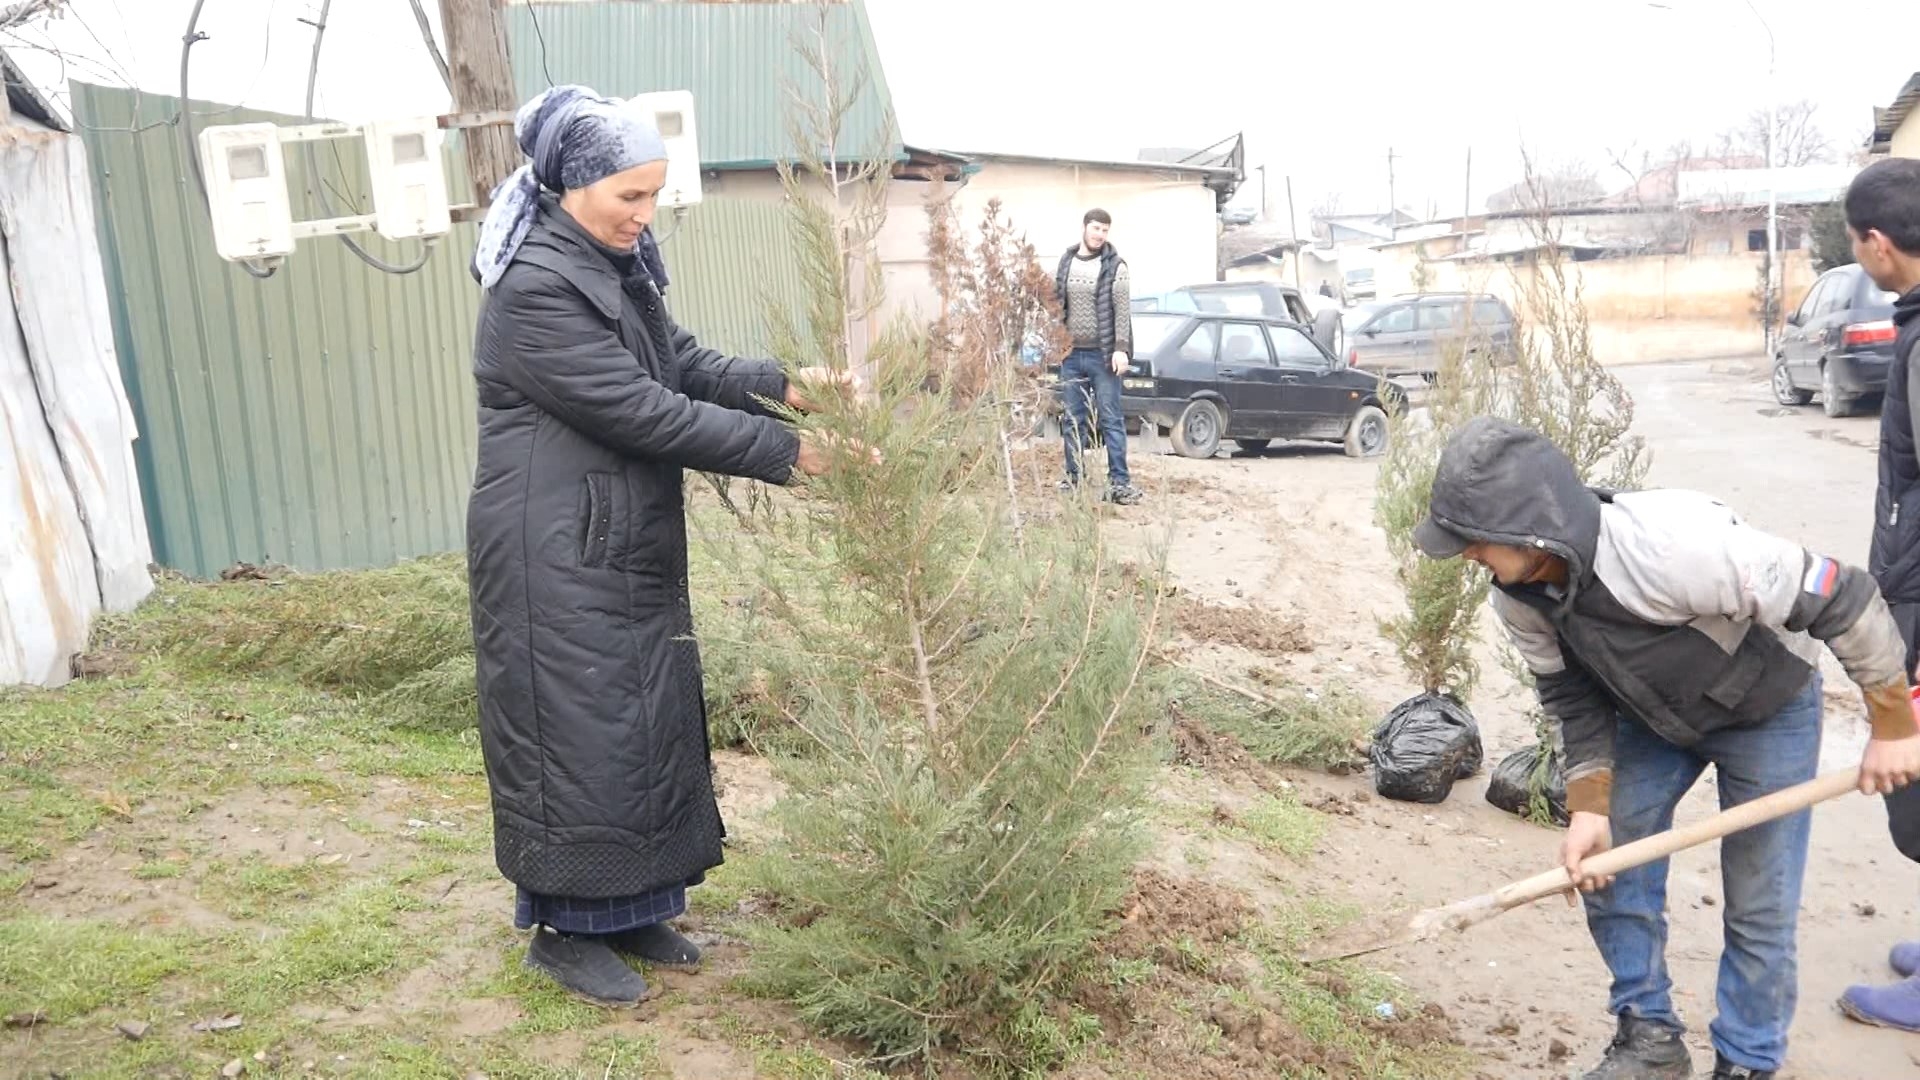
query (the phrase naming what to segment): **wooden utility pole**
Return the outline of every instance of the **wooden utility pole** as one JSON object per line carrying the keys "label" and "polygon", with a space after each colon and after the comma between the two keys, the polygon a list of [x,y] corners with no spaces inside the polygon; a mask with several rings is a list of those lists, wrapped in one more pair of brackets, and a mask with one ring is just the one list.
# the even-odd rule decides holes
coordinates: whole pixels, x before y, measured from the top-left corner
{"label": "wooden utility pole", "polygon": [[1285,179],[1289,221],[1289,239],[1293,242],[1294,282],[1296,289],[1301,288],[1301,270],[1302,246],[1298,237],[1290,173]]}
{"label": "wooden utility pole", "polygon": [[[501,0],[439,0],[451,85],[454,114],[466,116],[502,112],[511,114],[517,105]],[[485,208],[493,191],[521,162],[511,123],[479,126],[462,125],[465,160],[472,187],[474,205]]]}

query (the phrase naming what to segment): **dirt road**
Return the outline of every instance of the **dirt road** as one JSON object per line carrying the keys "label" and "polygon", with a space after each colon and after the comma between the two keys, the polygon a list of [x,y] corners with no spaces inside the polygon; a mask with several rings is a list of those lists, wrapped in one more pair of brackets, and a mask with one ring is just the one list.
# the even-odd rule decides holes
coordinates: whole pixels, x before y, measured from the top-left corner
{"label": "dirt road", "polygon": [[[1289,661],[1288,675],[1305,686],[1341,683],[1369,697],[1383,712],[1414,689],[1376,627],[1399,603],[1371,508],[1374,466],[1345,459],[1336,449],[1289,448],[1261,457],[1198,461],[1152,456],[1139,469],[1161,507],[1128,513],[1167,523],[1172,571],[1181,587],[1216,604],[1254,604],[1308,619],[1316,648]],[[1817,409],[1779,410],[1758,377],[1727,366],[1663,365],[1622,370],[1638,404],[1636,427],[1654,448],[1652,483],[1710,491],[1730,501],[1753,522],[1852,561],[1864,558],[1873,484],[1874,417],[1829,421]],[[1514,913],[1454,941],[1382,955],[1378,963],[1448,1011],[1492,1078],[1578,1075],[1612,1033],[1604,1008],[1607,978],[1577,912],[1554,900]],[[1920,937],[1920,870],[1892,850],[1879,802],[1851,796],[1818,812],[1801,922],[1801,1000],[1788,1073],[1803,1080],[1879,1080],[1920,1071],[1920,1037],[1873,1030],[1843,1020],[1832,1002],[1851,981],[1886,979],[1885,950],[1902,936]],[[1368,800],[1353,815],[1333,817],[1303,886],[1312,893],[1375,910],[1425,907],[1470,895],[1551,866],[1557,833],[1521,823],[1484,803],[1484,771],[1435,808]],[[1706,1032],[1721,934],[1720,868],[1711,848],[1675,857],[1670,883],[1670,968],[1700,1065],[1712,1063]],[[1471,702],[1482,724],[1489,765],[1531,741],[1526,694],[1501,671],[1495,651],[1482,647],[1483,683]],[[1855,695],[1836,667],[1829,678],[1826,758],[1830,767],[1856,758],[1866,730]],[[1682,807],[1682,821],[1711,814],[1715,799],[1711,774]],[[1368,780],[1310,777],[1301,782],[1350,796],[1371,790]],[[1211,659],[1225,669],[1240,661],[1229,648]]]}

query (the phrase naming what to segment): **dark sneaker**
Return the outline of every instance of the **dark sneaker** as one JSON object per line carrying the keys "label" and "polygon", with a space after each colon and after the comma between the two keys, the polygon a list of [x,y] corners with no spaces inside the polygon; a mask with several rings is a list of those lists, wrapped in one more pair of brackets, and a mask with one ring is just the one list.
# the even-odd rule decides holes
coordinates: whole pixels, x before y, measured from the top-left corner
{"label": "dark sneaker", "polygon": [[1920,976],[1914,976],[1892,985],[1879,987],[1859,985],[1849,987],[1838,1002],[1841,1012],[1855,1020],[1870,1025],[1920,1033]]}
{"label": "dark sneaker", "polygon": [[562,934],[536,929],[523,962],[526,967],[546,973],[567,990],[597,1004],[619,1007],[637,1005],[647,994],[646,981],[624,962],[601,937]]}
{"label": "dark sneaker", "polygon": [[697,966],[702,956],[699,949],[667,923],[660,923],[611,935],[607,941],[616,951],[639,958],[648,963],[667,967],[692,968]]}
{"label": "dark sneaker", "polygon": [[1106,495],[1106,500],[1117,505],[1128,506],[1139,504],[1144,498],[1144,493],[1130,485],[1111,488]]}
{"label": "dark sneaker", "polygon": [[1584,1075],[1583,1080],[1691,1080],[1693,1073],[1691,1058],[1678,1029],[1623,1014],[1619,1018],[1617,1032],[1600,1065]]}
{"label": "dark sneaker", "polygon": [[1716,1062],[1712,1080],[1774,1080],[1776,1073],[1772,1070],[1759,1070],[1733,1064],[1724,1057],[1716,1053]]}

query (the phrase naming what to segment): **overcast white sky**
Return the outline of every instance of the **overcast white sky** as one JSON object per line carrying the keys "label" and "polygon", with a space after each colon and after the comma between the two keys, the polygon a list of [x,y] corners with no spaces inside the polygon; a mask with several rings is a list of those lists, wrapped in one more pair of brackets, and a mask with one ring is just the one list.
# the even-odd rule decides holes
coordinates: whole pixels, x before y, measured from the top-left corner
{"label": "overcast white sky", "polygon": [[[1473,153],[1473,201],[1517,179],[1522,142],[1548,158],[1580,157],[1606,167],[1609,149],[1664,147],[1688,135],[1702,140],[1766,103],[1767,37],[1744,0],[1483,0],[1354,3],[1211,0],[1126,4],[1104,0],[867,0],[904,133],[910,142],[945,148],[1130,159],[1142,145],[1203,145],[1244,130],[1250,165],[1268,164],[1270,206],[1284,217],[1283,176],[1292,175],[1299,215],[1335,190],[1348,210],[1385,207],[1388,149],[1393,149],[1401,205],[1456,214],[1465,200],[1467,149]],[[1874,104],[1885,105],[1920,64],[1920,4],[1910,0],[1858,0],[1823,7],[1798,0],[1752,0],[1777,35],[1779,96],[1812,99],[1836,140],[1865,136]],[[443,111],[447,102],[405,0],[334,0],[321,73],[321,112],[346,119]],[[49,29],[0,40],[39,81],[57,83],[62,64],[36,46],[58,46],[71,76],[174,93],[178,82],[179,44],[193,0],[73,0],[73,14]],[[200,28],[211,36],[192,53],[195,97],[298,112],[304,85],[317,0],[206,0]]]}

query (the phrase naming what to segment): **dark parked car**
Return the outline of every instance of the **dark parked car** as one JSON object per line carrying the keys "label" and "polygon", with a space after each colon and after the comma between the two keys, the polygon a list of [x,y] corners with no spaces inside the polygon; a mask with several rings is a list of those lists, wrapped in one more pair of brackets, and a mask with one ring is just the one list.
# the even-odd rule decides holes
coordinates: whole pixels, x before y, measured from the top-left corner
{"label": "dark parked car", "polygon": [[[1148,312],[1133,315],[1135,355],[1123,382],[1123,407],[1130,422],[1155,425],[1184,457],[1212,458],[1224,440],[1232,440],[1245,450],[1260,451],[1278,439],[1342,442],[1349,456],[1372,457],[1386,450],[1392,421],[1405,414],[1406,396],[1397,386],[1351,368],[1314,341],[1305,327],[1288,320],[1207,312]],[[1048,368],[1048,381],[1058,382],[1058,363]]]}
{"label": "dark parked car", "polygon": [[1790,315],[1777,341],[1771,382],[1777,400],[1786,405],[1807,405],[1817,386],[1826,415],[1839,418],[1851,414],[1862,399],[1877,398],[1883,392],[1897,332],[1892,319],[1895,294],[1878,289],[1857,264],[1832,269],[1817,280],[1797,310]]}
{"label": "dark parked car", "polygon": [[1414,375],[1430,378],[1438,370],[1443,350],[1449,341],[1465,340],[1470,354],[1482,348],[1490,350],[1495,363],[1510,361],[1514,352],[1514,316],[1504,301],[1488,294],[1434,293],[1403,296],[1358,307],[1351,315],[1353,325],[1347,357],[1350,366],[1386,377]]}

